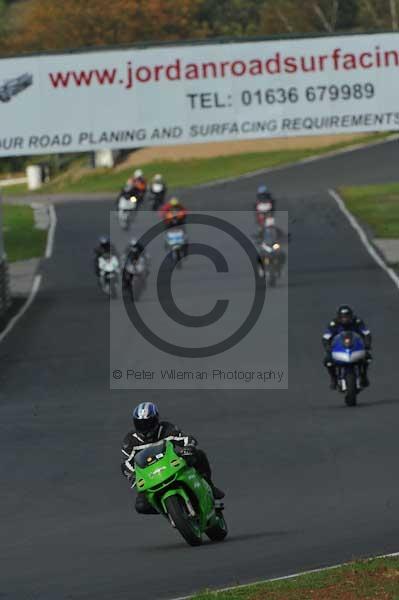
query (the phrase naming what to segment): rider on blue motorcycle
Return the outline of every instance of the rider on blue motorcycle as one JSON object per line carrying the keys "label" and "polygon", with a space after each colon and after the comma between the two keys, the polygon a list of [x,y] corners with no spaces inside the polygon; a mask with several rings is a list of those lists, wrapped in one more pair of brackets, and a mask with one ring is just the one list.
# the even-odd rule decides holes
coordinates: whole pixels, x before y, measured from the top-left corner
{"label": "rider on blue motorcycle", "polygon": [[335,368],[331,354],[331,342],[336,335],[344,331],[352,331],[358,333],[363,339],[365,345],[366,355],[366,360],[363,366],[362,377],[362,385],[365,387],[369,386],[369,382],[367,374],[368,367],[372,359],[371,352],[371,333],[364,321],[356,316],[350,306],[346,305],[342,305],[338,308],[336,316],[329,324],[324,334],[322,339],[326,354],[324,361],[324,365],[328,371],[331,379],[330,388],[335,390],[337,386],[337,381]]}
{"label": "rider on blue motorcycle", "polygon": [[[160,421],[157,407],[152,402],[145,402],[138,405],[133,412],[133,420],[135,429],[130,431],[125,437],[122,444],[122,450],[123,460],[121,464],[122,473],[130,482],[133,487],[135,480],[134,468],[132,464],[135,453],[139,451],[141,446],[154,443],[171,436],[177,438],[176,443],[184,448],[186,455],[186,460],[201,474],[211,487],[215,500],[224,498],[224,493],[214,485],[209,461],[204,451],[198,448],[195,438],[183,434],[181,430],[172,423],[165,421]],[[145,493],[138,493],[135,507],[137,512],[144,514],[158,514],[145,497]]]}

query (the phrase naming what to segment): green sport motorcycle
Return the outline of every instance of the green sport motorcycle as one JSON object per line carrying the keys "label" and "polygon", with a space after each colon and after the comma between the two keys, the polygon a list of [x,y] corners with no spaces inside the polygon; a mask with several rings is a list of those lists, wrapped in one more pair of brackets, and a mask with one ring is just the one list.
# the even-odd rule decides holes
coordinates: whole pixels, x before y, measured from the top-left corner
{"label": "green sport motorcycle", "polygon": [[222,513],[223,504],[215,502],[210,485],[203,478],[193,467],[189,466],[189,459],[185,454],[184,448],[174,445],[171,440],[166,439],[148,446],[136,454],[134,458],[137,491],[145,493],[149,502],[159,513],[167,518],[173,527],[177,529],[189,545],[198,547],[202,542],[202,537],[204,533],[213,541],[221,541],[227,536],[227,526]]}

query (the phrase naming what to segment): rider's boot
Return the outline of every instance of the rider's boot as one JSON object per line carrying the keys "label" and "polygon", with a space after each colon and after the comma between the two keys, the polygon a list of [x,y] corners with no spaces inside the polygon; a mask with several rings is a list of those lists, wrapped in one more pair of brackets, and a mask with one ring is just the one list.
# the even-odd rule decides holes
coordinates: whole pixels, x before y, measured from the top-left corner
{"label": "rider's boot", "polygon": [[208,478],[207,481],[209,484],[211,488],[213,493],[214,499],[219,500],[223,499],[225,497],[225,493],[220,489],[215,486],[212,480]]}
{"label": "rider's boot", "polygon": [[335,369],[333,366],[333,365],[328,364],[326,365],[330,378],[330,389],[335,390],[337,389],[337,378],[336,374]]}
{"label": "rider's boot", "polygon": [[330,375],[330,389],[332,390],[336,390],[337,388],[337,379],[335,375]]}
{"label": "rider's boot", "polygon": [[366,358],[362,371],[362,376],[361,378],[363,387],[367,387],[371,384],[370,383],[368,376],[368,368],[372,361],[372,356],[370,352],[371,351],[367,351]]}
{"label": "rider's boot", "polygon": [[330,377],[330,389],[335,390],[337,389],[337,384],[338,384],[335,367],[332,361],[330,352],[329,351],[324,359],[324,365],[327,370]]}
{"label": "rider's boot", "polygon": [[367,373],[367,371],[365,368],[361,375],[361,382],[363,387],[369,387],[370,383]]}

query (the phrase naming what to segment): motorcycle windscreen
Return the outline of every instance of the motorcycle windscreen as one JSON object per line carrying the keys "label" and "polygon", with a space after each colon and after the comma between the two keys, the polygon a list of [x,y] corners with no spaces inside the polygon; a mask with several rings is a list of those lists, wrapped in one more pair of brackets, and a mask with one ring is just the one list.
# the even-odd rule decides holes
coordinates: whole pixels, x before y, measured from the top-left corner
{"label": "motorcycle windscreen", "polygon": [[139,452],[135,457],[135,463],[141,468],[145,468],[153,465],[157,461],[163,458],[166,450],[166,445],[165,441],[161,441],[161,442],[154,444],[147,448]]}
{"label": "motorcycle windscreen", "polygon": [[175,230],[177,231],[172,231],[168,232],[166,237],[169,245],[182,245],[184,242],[184,232],[181,230]]}
{"label": "motorcycle windscreen", "polygon": [[332,351],[337,351],[349,349],[353,352],[354,351],[360,351],[364,350],[364,342],[361,336],[355,332],[351,331],[346,332],[344,331],[334,337],[331,348],[332,348]]}
{"label": "motorcycle windscreen", "polygon": [[257,204],[256,209],[259,213],[266,213],[272,210],[272,203],[270,202],[261,202]]}

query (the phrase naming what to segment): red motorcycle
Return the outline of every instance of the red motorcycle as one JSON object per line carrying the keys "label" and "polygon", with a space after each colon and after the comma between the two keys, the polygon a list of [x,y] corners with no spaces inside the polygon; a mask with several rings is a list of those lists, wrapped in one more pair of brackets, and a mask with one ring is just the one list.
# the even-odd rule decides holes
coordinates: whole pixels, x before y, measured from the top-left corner
{"label": "red motorcycle", "polygon": [[259,227],[259,231],[262,232],[267,223],[266,224],[267,219],[273,219],[272,215],[273,211],[273,204],[271,200],[263,200],[256,203],[256,219]]}

